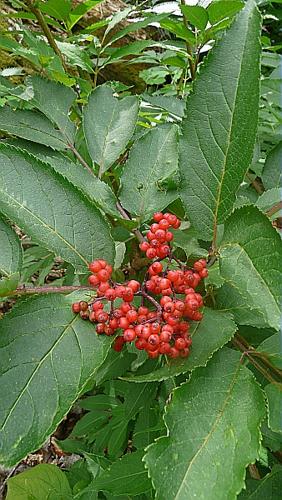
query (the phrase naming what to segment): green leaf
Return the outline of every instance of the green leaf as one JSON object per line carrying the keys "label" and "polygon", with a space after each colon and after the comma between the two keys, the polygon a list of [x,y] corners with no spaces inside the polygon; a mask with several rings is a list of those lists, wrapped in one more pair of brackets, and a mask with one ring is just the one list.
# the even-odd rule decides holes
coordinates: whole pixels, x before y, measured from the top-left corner
{"label": "green leaf", "polygon": [[191,329],[192,344],[191,353],[188,358],[171,360],[160,368],[156,369],[145,375],[127,377],[123,377],[130,382],[148,382],[165,380],[169,378],[195,369],[196,367],[205,366],[214,353],[230,340],[236,331],[236,326],[230,314],[217,311],[211,309],[205,308],[202,322],[194,323]]}
{"label": "green leaf", "polygon": [[3,106],[0,110],[0,130],[19,137],[48,146],[56,150],[63,150],[67,148],[67,144],[64,141],[61,134],[44,115],[36,111],[22,110],[13,110],[7,106]]}
{"label": "green leaf", "polygon": [[124,375],[129,368],[136,357],[136,354],[129,353],[126,349],[118,353],[112,349],[110,349],[104,361],[98,369],[95,375],[95,381],[98,386],[103,384],[106,380],[110,380]]}
{"label": "green leaf", "polygon": [[117,199],[110,186],[96,177],[93,171],[93,175],[80,164],[75,163],[66,156],[61,153],[54,151],[49,148],[33,143],[19,139],[15,140],[9,140],[5,142],[25,150],[38,158],[42,161],[49,164],[53,169],[64,177],[77,188],[86,196],[106,213],[120,219],[121,216],[116,207]]}
{"label": "green leaf", "polygon": [[75,7],[69,14],[67,21],[67,26],[69,30],[71,30],[83,16],[103,0],[85,0],[84,2],[78,3]]}
{"label": "green leaf", "polygon": [[85,198],[67,181],[48,166],[25,152],[3,144],[0,147],[1,168],[0,175],[0,210],[8,217],[15,222],[37,242],[71,263],[79,273],[87,272],[88,263],[95,258],[104,258],[110,262],[114,260],[114,248],[108,224],[97,208]]}
{"label": "green leaf", "polygon": [[159,186],[159,182],[164,178],[174,174],[177,167],[177,156],[178,152],[177,147],[178,129],[176,125],[168,125],[168,124],[152,129],[134,143],[123,171],[121,178],[121,183],[120,200],[125,209],[144,220],[149,219],[154,212],[163,209],[178,197],[178,192],[176,189],[167,191]]}
{"label": "green leaf", "polygon": [[72,296],[65,297],[51,295],[36,297],[17,303],[12,312],[5,316],[1,323],[0,347],[1,351],[0,388],[1,395],[0,429],[0,462],[8,466],[14,465],[29,453],[39,448],[54,430],[82,391],[105,357],[109,346],[109,340],[93,334],[93,325],[74,315],[71,310]]}
{"label": "green leaf", "polygon": [[246,483],[246,490],[242,491],[240,495],[238,496],[238,500],[279,500],[281,497],[282,471],[282,467],[278,465],[275,465],[270,473],[266,475],[260,480],[249,479]]}
{"label": "green leaf", "polygon": [[217,308],[223,312],[228,312],[233,314],[236,323],[240,325],[250,325],[259,328],[265,328],[269,327],[268,320],[263,313],[263,312],[254,306],[250,308],[249,304],[234,284],[230,284],[224,283],[222,287],[217,291],[216,298],[216,302]]}
{"label": "green leaf", "polygon": [[266,212],[272,208],[272,207],[277,206],[277,211],[271,216],[275,217],[273,218],[278,217],[277,213],[279,210],[279,206],[278,206],[281,200],[281,188],[276,187],[278,188],[273,188],[263,192],[255,204],[261,211]]}
{"label": "green leaf", "polygon": [[205,368],[200,368],[193,373],[190,381],[185,383],[174,391],[171,402],[167,407],[164,419],[168,430],[168,436],[160,438],[148,448],[144,459],[154,486],[157,492],[156,499],[179,500],[191,498],[215,500],[235,498],[244,485],[245,467],[258,457],[260,440],[259,425],[265,413],[265,407],[263,393],[255,381],[251,372],[240,363],[240,353],[227,349],[222,349],[212,359]]}
{"label": "green leaf", "polygon": [[76,94],[72,89],[53,81],[46,80],[37,76],[32,76],[26,81],[32,88],[34,94],[33,101],[35,105],[59,130],[65,143],[73,143],[76,129],[75,125],[70,121],[68,116],[70,109],[76,98]]}
{"label": "green leaf", "polygon": [[7,500],[29,500],[37,498],[38,499],[69,500],[73,498],[70,486],[66,476],[60,468],[51,464],[40,464],[13,477],[8,480],[8,489]]}
{"label": "green leaf", "polygon": [[183,22],[176,21],[171,18],[169,18],[161,21],[161,27],[176,35],[177,37],[185,40],[193,44],[195,41],[195,37],[192,31],[191,31],[184,26]]}
{"label": "green leaf", "polygon": [[152,488],[150,479],[148,478],[148,474],[142,461],[142,459],[145,451],[141,450],[132,453],[128,453],[120,459],[112,464],[111,466],[92,482],[92,486],[98,491],[100,490],[112,493],[115,497],[122,495],[133,495],[131,496],[140,495],[146,492]]}
{"label": "green leaf", "polygon": [[118,99],[113,96],[113,92],[110,87],[104,86],[100,86],[91,93],[88,103],[84,109],[83,120],[84,132],[90,155],[93,161],[99,165],[100,169],[99,177],[115,162],[126,147],[134,131],[138,114],[138,98],[133,96],[129,96],[122,99]]}
{"label": "green leaf", "polygon": [[1,250],[0,255],[0,274],[8,277],[12,274],[20,270],[22,263],[22,249],[19,238],[13,229],[0,217],[0,246]]}
{"label": "green leaf", "polygon": [[111,20],[106,28],[104,36],[108,36],[106,35],[118,24],[129,15],[129,14],[132,10],[132,7],[128,7],[122,10],[119,10],[113,15]]}
{"label": "green leaf", "polygon": [[246,170],[251,162],[256,134],[259,97],[259,65],[260,47],[259,43],[260,23],[260,16],[254,2],[249,1],[232,26],[210,53],[195,83],[194,93],[187,100],[187,114],[183,121],[183,133],[180,139],[180,169],[184,183],[180,192],[185,208],[194,227],[198,229],[200,239],[211,240],[217,225],[223,223],[232,210],[238,188],[243,180]]}
{"label": "green leaf", "polygon": [[66,20],[71,9],[71,4],[70,0],[60,0],[59,2],[56,0],[47,0],[47,2],[39,2],[40,10],[45,13],[57,19],[62,21]]}
{"label": "green leaf", "polygon": [[191,22],[192,26],[193,25],[200,30],[204,30],[206,26],[209,19],[208,14],[206,9],[198,5],[181,5],[181,10],[186,19]]}
{"label": "green leaf", "polygon": [[264,318],[266,324],[278,331],[280,323],[281,270],[282,244],[278,234],[267,217],[260,212],[255,206],[244,206],[233,213],[225,224],[225,230],[220,250],[220,272],[223,277],[236,291],[248,305],[249,309],[256,309]]}
{"label": "green leaf", "polygon": [[222,0],[214,1],[209,5],[207,9],[209,20],[211,24],[215,24],[224,19],[228,17],[231,17],[241,10],[244,5],[243,1],[231,0]]}
{"label": "green leaf", "polygon": [[282,161],[282,140],[276,147],[271,150],[266,159],[264,167],[262,174],[262,179],[265,189],[277,188],[281,187],[282,179],[282,171],[281,167]]}
{"label": "green leaf", "polygon": [[120,59],[125,57],[129,55],[140,54],[143,50],[151,45],[152,45],[153,41],[151,40],[141,40],[126,45],[121,47],[115,48],[110,54],[109,61],[108,59],[107,64],[112,64],[112,62]]}
{"label": "green leaf", "polygon": [[20,280],[20,273],[16,272],[0,280],[0,297],[5,297],[15,290],[16,290]]}
{"label": "green leaf", "polygon": [[269,426],[274,432],[278,432],[282,433],[282,393],[281,388],[273,384],[268,384],[264,389],[266,393],[268,402],[268,416]]}
{"label": "green leaf", "polygon": [[269,360],[273,365],[282,370],[282,362],[281,341],[281,337],[280,332],[278,332],[264,340],[265,341],[261,342],[257,349],[260,352],[262,352],[268,355]]}
{"label": "green leaf", "polygon": [[163,14],[149,15],[147,17],[140,21],[138,21],[131,23],[127,26],[121,30],[116,33],[111,39],[109,43],[105,46],[105,48],[111,45],[116,41],[124,37],[130,33],[134,32],[140,29],[144,28],[153,23],[159,22],[163,19],[167,17],[168,17],[169,13],[161,13]]}

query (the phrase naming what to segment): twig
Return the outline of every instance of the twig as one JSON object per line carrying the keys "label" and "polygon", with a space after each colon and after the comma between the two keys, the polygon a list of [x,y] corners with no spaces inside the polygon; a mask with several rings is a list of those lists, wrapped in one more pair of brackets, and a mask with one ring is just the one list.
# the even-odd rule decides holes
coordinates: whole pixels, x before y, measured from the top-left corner
{"label": "twig", "polygon": [[81,290],[85,289],[86,290],[93,291],[93,287],[92,287],[81,285],[77,286],[59,286],[57,287],[53,286],[31,287],[22,286],[17,288],[17,289],[7,295],[7,296],[22,295],[52,293],[70,293],[77,290]]}
{"label": "twig", "polygon": [[[195,79],[196,71],[196,65],[194,65],[193,60],[193,54],[192,49],[188,41],[185,41],[187,53],[188,55],[188,59],[190,70],[191,75],[191,79],[194,80]],[[189,30],[189,27],[187,19],[184,13],[183,14],[183,22],[186,29]],[[185,1],[186,0],[181,0],[181,5],[186,6]]]}
{"label": "twig", "polygon": [[[131,219],[131,218],[121,205],[119,201],[116,204],[117,209],[123,217],[125,219],[130,221]],[[145,241],[145,239],[142,234],[138,229],[133,229],[132,232],[135,235],[139,242],[141,242]]]}
{"label": "twig", "polygon": [[265,212],[268,217],[269,215],[269,217],[273,215],[277,212],[282,209],[282,201],[279,202],[271,207],[270,209]]}
{"label": "twig", "polygon": [[260,182],[255,178],[253,179],[250,173],[247,173],[246,176],[249,180],[252,185],[257,192],[258,194],[262,194],[264,192],[264,188]]}
{"label": "twig", "polygon": [[[255,366],[264,376],[268,380],[272,383],[280,386],[282,381],[282,372],[270,363],[263,353],[260,353],[247,343],[245,339],[238,334],[236,334],[232,340],[233,344],[240,349],[241,352],[248,358],[249,362]],[[272,378],[272,374],[276,377],[276,379]],[[270,369],[273,374],[269,373]],[[255,359],[257,356],[258,360]]]}
{"label": "twig", "polygon": [[63,67],[66,73],[68,71],[67,68],[64,58],[60,50],[57,45],[52,33],[49,28],[47,24],[41,11],[34,5],[33,0],[26,0],[27,5],[30,10],[36,17],[40,26],[41,26],[42,30],[46,37],[51,47],[60,59],[62,63]]}

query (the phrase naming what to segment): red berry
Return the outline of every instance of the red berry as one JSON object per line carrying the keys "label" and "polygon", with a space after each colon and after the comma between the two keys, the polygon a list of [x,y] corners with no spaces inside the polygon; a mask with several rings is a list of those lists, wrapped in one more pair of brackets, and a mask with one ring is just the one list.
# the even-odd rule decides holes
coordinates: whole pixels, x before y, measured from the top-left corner
{"label": "red berry", "polygon": [[80,309],[80,311],[88,311],[88,303],[85,301],[80,301],[79,303]]}
{"label": "red berry", "polygon": [[142,251],[146,252],[150,247],[149,243],[146,241],[142,241],[144,242],[140,243],[139,247]]}
{"label": "red berry", "polygon": [[121,336],[117,336],[119,337],[116,337],[114,341],[113,348],[116,352],[120,352],[122,349],[125,342],[123,337]]}
{"label": "red berry", "polygon": [[146,251],[146,255],[149,259],[153,259],[155,258],[157,254],[156,255],[156,250],[154,248],[150,248]]}
{"label": "red berry", "polygon": [[130,342],[132,341],[136,338],[136,334],[134,329],[133,328],[129,328],[125,330],[123,334],[123,337],[126,342]]}
{"label": "red berry", "polygon": [[75,313],[79,313],[80,311],[80,303],[78,302],[74,303],[72,305],[72,311]]}
{"label": "red berry", "polygon": [[127,285],[127,287],[131,288],[134,293],[136,293],[140,288],[140,283],[138,281],[134,280],[130,280]]}
{"label": "red berry", "polygon": [[163,214],[160,212],[156,212],[153,216],[154,221],[158,223],[159,222],[163,219]]}
{"label": "red berry", "polygon": [[91,262],[88,267],[91,272],[96,273],[102,269],[102,266],[99,260],[94,260],[96,261]]}

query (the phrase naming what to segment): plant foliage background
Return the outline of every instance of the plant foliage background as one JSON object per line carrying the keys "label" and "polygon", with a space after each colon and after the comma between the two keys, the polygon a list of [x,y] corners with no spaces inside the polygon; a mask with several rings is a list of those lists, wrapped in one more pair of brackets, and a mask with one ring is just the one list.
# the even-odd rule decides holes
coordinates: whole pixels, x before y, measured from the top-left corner
{"label": "plant foliage background", "polygon": [[[2,493],[9,499],[177,499],[280,499],[282,483],[281,319],[281,108],[281,41],[279,37],[280,1],[220,0],[193,2],[119,2],[106,14],[107,2],[88,0],[84,2],[15,0],[2,2],[0,48],[3,64],[0,74],[0,274],[1,319],[0,324],[0,460],[3,478]],[[148,262],[137,246],[155,211],[168,210],[182,219],[181,229],[175,233],[174,248],[179,260],[190,263],[201,257],[208,258],[209,274],[202,291],[205,303],[203,321],[192,326],[193,349],[189,358],[167,361],[149,360],[129,347],[118,353],[111,349],[111,338],[96,335],[91,324],[72,314],[71,302],[92,296],[87,284],[88,263],[102,257],[114,266],[115,280],[143,279]]]}

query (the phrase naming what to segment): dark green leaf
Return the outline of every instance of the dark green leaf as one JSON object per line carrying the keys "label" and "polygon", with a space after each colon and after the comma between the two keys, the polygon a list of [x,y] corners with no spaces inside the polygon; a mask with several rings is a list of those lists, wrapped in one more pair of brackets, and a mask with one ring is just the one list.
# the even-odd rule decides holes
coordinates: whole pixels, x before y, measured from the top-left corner
{"label": "dark green leaf", "polygon": [[236,291],[247,305],[250,310],[255,309],[263,316],[266,324],[275,329],[279,329],[280,321],[281,272],[282,247],[280,237],[266,216],[261,213],[256,207],[246,206],[236,210],[229,218],[225,225],[225,230],[220,251],[220,270],[223,277]]}
{"label": "dark green leaf", "polygon": [[181,10],[186,19],[191,22],[192,26],[193,25],[200,30],[204,30],[206,26],[209,19],[208,14],[206,9],[198,5],[181,5]]}
{"label": "dark green leaf", "polygon": [[277,386],[273,384],[268,384],[264,389],[266,393],[268,402],[268,416],[269,426],[274,432],[278,432],[282,433],[282,386]]}
{"label": "dark green leaf", "polygon": [[178,197],[178,191],[174,189],[168,191],[160,187],[158,183],[166,177],[174,175],[177,168],[177,142],[178,130],[176,125],[166,125],[152,129],[138,140],[132,147],[121,177],[121,185],[120,199],[125,209],[144,220],[150,218],[153,212],[163,209]]}
{"label": "dark green leaf", "polygon": [[93,175],[80,164],[75,163],[66,156],[49,148],[19,139],[6,141],[10,144],[25,150],[38,158],[42,161],[49,164],[53,169],[64,177],[77,188],[93,202],[101,208],[106,213],[118,218],[122,218],[116,207],[117,200],[115,195],[108,184],[100,180],[93,174]]}
{"label": "dark green leaf", "polygon": [[194,370],[196,367],[205,366],[214,353],[230,340],[236,330],[236,326],[230,314],[224,313],[206,308],[205,307],[203,320],[198,323],[194,323],[191,329],[191,336],[193,341],[191,353],[187,359],[181,359],[171,360],[161,368],[156,369],[145,375],[128,377],[125,379],[134,382],[148,382],[165,380],[179,374]]}
{"label": "dark green leaf", "polygon": [[209,20],[211,24],[215,24],[227,17],[233,16],[243,8],[244,4],[242,1],[232,0],[220,0],[218,1],[214,1],[209,5],[207,9]]}
{"label": "dark green leaf", "polygon": [[62,21],[66,20],[71,9],[71,2],[68,0],[60,0],[59,2],[56,0],[47,0],[47,2],[41,2],[39,3],[41,11],[57,19]]}
{"label": "dark green leaf", "polygon": [[256,134],[259,96],[259,65],[260,47],[259,43],[260,23],[260,16],[254,3],[250,1],[239,15],[236,21],[210,53],[195,84],[194,92],[187,102],[187,115],[183,122],[183,132],[180,142],[180,169],[183,179],[183,186],[180,193],[186,210],[201,239],[211,240],[217,225],[223,223],[232,210],[236,194],[252,158]]}
{"label": "dark green leaf", "polygon": [[175,390],[172,397],[172,402],[166,407],[165,420],[169,436],[160,438],[146,450],[145,461],[156,492],[156,499],[179,500],[191,498],[215,500],[226,498],[234,499],[244,485],[245,468],[249,463],[253,463],[258,456],[260,443],[259,425],[265,413],[265,406],[263,394],[250,371],[244,367],[240,361],[240,353],[223,348],[212,359],[205,368],[198,368],[192,375],[190,380]]}
{"label": "dark green leaf", "polygon": [[73,143],[75,132],[75,125],[70,121],[68,116],[70,109],[76,98],[76,94],[72,89],[53,81],[46,80],[37,76],[33,76],[28,79],[28,84],[30,84],[34,93],[33,101],[35,105],[59,130],[65,143]]}
{"label": "dark green leaf", "polygon": [[10,466],[15,464],[30,452],[39,448],[54,430],[82,391],[84,387],[102,362],[109,346],[109,340],[93,334],[93,326],[71,312],[72,296],[65,297],[50,295],[37,297],[18,303],[14,308],[1,322],[0,348],[2,361],[0,374],[1,396],[0,431],[0,462]]}
{"label": "dark green leaf", "polygon": [[264,167],[262,174],[262,178],[265,189],[278,188],[281,186],[282,176],[282,140],[275,148],[271,150],[266,159]]}
{"label": "dark green leaf", "polygon": [[268,356],[269,360],[273,365],[282,370],[282,362],[281,341],[281,337],[280,332],[278,332],[264,340],[258,347],[257,350],[264,353]]}
{"label": "dark green leaf", "polygon": [[237,500],[280,500],[281,496],[282,472],[282,467],[278,465],[275,465],[270,473],[265,476],[260,480],[249,479],[246,483],[246,490],[242,491]]}
{"label": "dark green leaf", "polygon": [[161,21],[161,27],[176,35],[177,37],[185,40],[189,42],[190,43],[194,43],[195,41],[195,37],[192,31],[188,29],[184,26],[183,22],[176,21],[171,18],[167,19],[165,19]]}
{"label": "dark green leaf", "polygon": [[8,277],[12,274],[20,270],[22,263],[22,250],[21,245],[19,239],[17,235],[9,225],[0,217],[0,246],[1,250],[0,255],[0,275],[5,275],[3,276]]}
{"label": "dark green leaf", "polygon": [[67,149],[67,145],[63,139],[61,134],[44,115],[35,111],[23,110],[12,110],[9,106],[0,107],[0,130],[19,137],[48,146],[56,150],[62,150]]}
{"label": "dark green leaf", "polygon": [[133,96],[126,97],[120,100],[114,97],[111,88],[106,86],[101,86],[94,90],[89,99],[88,103],[84,109],[83,120],[84,132],[89,152],[93,161],[99,165],[100,169],[99,177],[116,161],[127,145],[134,131],[138,113],[138,98]]}
{"label": "dark green leaf", "polygon": [[36,241],[63,258],[74,266],[78,272],[82,273],[87,271],[88,262],[98,257],[105,258],[112,263],[114,258],[114,248],[108,225],[101,213],[69,183],[63,177],[51,170],[49,166],[24,152],[3,144],[0,148],[1,164],[0,178],[1,184],[0,210],[8,217],[14,221]]}
{"label": "dark green leaf", "polygon": [[105,471],[97,478],[92,483],[92,485],[95,489],[110,492],[116,497],[122,495],[135,496],[146,492],[152,488],[150,479],[148,478],[148,474],[142,461],[144,451],[140,450],[133,453],[128,453],[120,459],[112,464],[109,469]]}
{"label": "dark green leaf", "polygon": [[13,477],[8,480],[8,489],[7,500],[25,500],[38,499],[69,500],[73,498],[69,484],[65,474],[57,466],[50,464],[40,464]]}
{"label": "dark green leaf", "polygon": [[134,32],[140,29],[144,28],[153,23],[159,22],[163,19],[167,17],[168,17],[169,13],[161,13],[163,14],[158,14],[154,15],[154,14],[149,15],[141,21],[132,22],[127,26],[121,30],[114,34],[107,46],[111,45],[116,41],[130,33]]}

